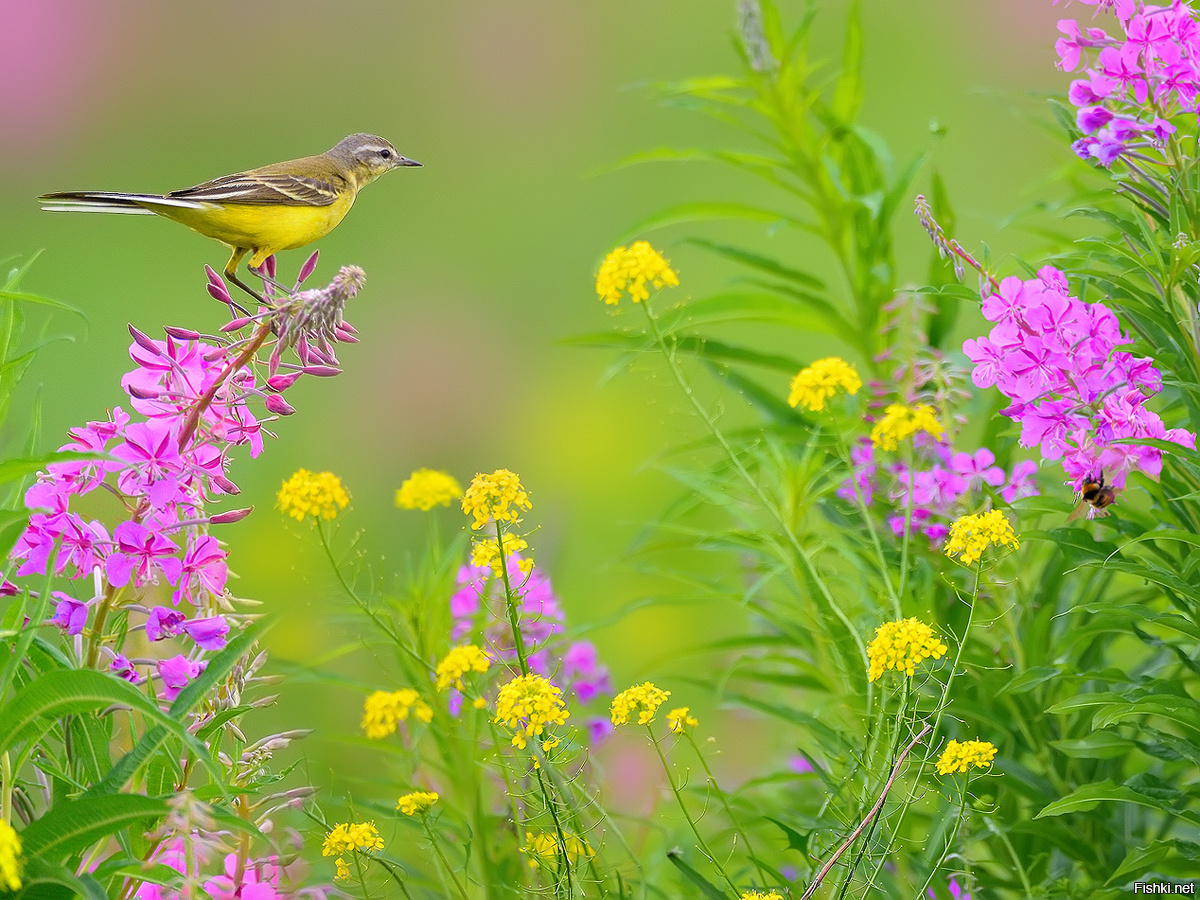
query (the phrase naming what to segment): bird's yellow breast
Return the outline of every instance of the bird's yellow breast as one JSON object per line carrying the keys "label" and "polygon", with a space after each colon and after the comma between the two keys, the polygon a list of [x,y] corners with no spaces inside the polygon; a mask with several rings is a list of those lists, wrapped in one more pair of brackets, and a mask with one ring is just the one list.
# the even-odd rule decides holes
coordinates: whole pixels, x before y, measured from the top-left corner
{"label": "bird's yellow breast", "polygon": [[189,208],[144,204],[155,213],[180,223],[203,235],[220,241],[233,248],[247,249],[254,253],[250,265],[257,266],[273,253],[302,247],[323,237],[339,224],[353,204],[355,193],[348,191],[328,206],[312,206],[273,204],[241,204],[229,202],[205,204],[203,208]]}

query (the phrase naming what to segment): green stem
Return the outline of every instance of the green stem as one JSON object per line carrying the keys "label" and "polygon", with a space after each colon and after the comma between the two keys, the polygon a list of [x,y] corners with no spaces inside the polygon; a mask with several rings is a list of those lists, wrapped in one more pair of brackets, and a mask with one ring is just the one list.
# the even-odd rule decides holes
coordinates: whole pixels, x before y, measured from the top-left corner
{"label": "green stem", "polygon": [[[650,307],[649,300],[642,303],[651,331],[667,362],[672,375],[694,409],[725,453],[734,468],[755,494],[766,511],[774,518],[795,552],[803,562],[825,600],[852,638],[858,650],[865,672],[867,665],[867,655],[865,645],[847,615],[834,598],[827,585],[817,570],[815,562],[800,542],[787,522],[781,510],[747,469],[717,423],[696,397],[691,385],[678,363],[673,345],[669,345]],[[868,704],[871,704],[871,688],[868,684]]]}
{"label": "green stem", "polygon": [[468,896],[440,845],[440,844],[429,823],[427,815],[422,814],[422,819],[425,832],[430,841],[435,853],[463,900],[468,900]]}
{"label": "green stem", "polygon": [[[955,657],[939,700],[932,729],[935,738],[947,705],[947,700],[951,685],[956,677],[960,660],[972,625],[980,584],[982,563],[975,569],[975,579],[969,609],[968,619],[961,638],[957,642],[957,647]],[[921,778],[934,752],[936,742],[932,740],[921,760],[912,788],[900,807],[900,812],[892,832],[893,837],[898,835],[908,810],[916,799],[918,792],[921,788]],[[886,859],[885,855],[880,860],[872,876],[871,883],[875,883]]]}
{"label": "green stem", "polygon": [[952,847],[962,826],[965,817],[967,792],[971,776],[969,770],[963,781],[958,813],[954,826],[947,834],[943,850],[937,861],[931,869],[924,883],[915,895],[915,900],[921,900],[925,897],[925,893],[932,881],[934,876],[940,869]]}
{"label": "green stem", "polygon": [[732,824],[735,834],[742,840],[746,847],[746,852],[758,872],[761,881],[764,886],[768,884],[768,876],[754,851],[748,836],[742,828],[729,803],[725,793],[719,786],[704,756],[690,731],[685,728],[684,735],[692,747],[706,775],[710,787],[718,796]]}
{"label": "green stem", "polygon": [[516,595],[512,588],[507,563],[507,555],[504,550],[504,530],[500,520],[494,520],[495,524],[502,582],[505,594],[506,611],[512,634],[521,674],[527,677],[530,673],[523,634],[520,629]]}
{"label": "green stem", "polygon": [[718,860],[699,831],[698,827],[690,813],[685,802],[680,789],[676,783],[665,755],[658,739],[653,730],[651,724],[647,724],[646,728],[661,763],[670,788],[684,817],[696,838],[701,851],[717,870],[736,896],[740,896],[739,889],[726,872],[723,866]]}
{"label": "green stem", "polygon": [[1007,849],[1012,859],[1025,891],[1026,896],[1033,896],[1031,884],[1027,873],[1020,860],[1004,829],[996,826],[995,822],[988,816],[984,816],[984,821],[990,831],[998,837]]}
{"label": "green stem", "polygon": [[12,816],[13,776],[10,754],[6,750],[0,757],[0,821],[11,826]]}

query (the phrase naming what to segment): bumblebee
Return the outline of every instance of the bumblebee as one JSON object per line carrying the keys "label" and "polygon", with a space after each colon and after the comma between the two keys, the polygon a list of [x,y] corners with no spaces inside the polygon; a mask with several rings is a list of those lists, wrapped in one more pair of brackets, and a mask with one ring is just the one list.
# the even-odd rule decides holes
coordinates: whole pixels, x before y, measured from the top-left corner
{"label": "bumblebee", "polygon": [[1097,475],[1090,475],[1085,478],[1081,485],[1079,502],[1066,521],[1072,521],[1088,513],[1089,518],[1109,515],[1107,508],[1115,502],[1115,492],[1113,487],[1106,483],[1102,472]]}

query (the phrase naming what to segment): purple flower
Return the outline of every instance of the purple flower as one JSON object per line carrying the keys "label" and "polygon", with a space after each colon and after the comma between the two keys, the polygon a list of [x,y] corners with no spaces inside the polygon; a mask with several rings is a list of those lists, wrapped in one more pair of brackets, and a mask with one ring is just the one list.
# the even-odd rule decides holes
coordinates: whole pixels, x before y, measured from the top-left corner
{"label": "purple flower", "polygon": [[[1161,389],[1161,376],[1152,361],[1115,349],[1129,341],[1112,312],[1100,303],[1087,304],[1068,295],[1064,274],[1048,266],[1017,289],[1008,278],[1001,286],[1011,302],[1001,309],[993,303],[992,310],[997,322],[988,338],[964,342],[963,352],[976,364],[973,380],[979,386],[993,385],[1015,402],[1002,412],[1021,424],[1021,445],[1039,448],[1044,460],[1063,459],[1063,467],[1078,489],[1084,478],[1103,476],[1117,491],[1123,488],[1129,471],[1140,470],[1154,478],[1161,468],[1161,453],[1157,449],[1122,443],[1130,438],[1193,439],[1189,432],[1177,432],[1170,438],[1159,416],[1144,406],[1146,398]],[[1002,494],[1008,501],[1029,494],[1036,465],[1024,462]],[[1014,348],[991,353],[993,347]]]}
{"label": "purple flower", "polygon": [[223,649],[230,626],[222,616],[194,619],[188,619],[179,611],[160,606],[155,606],[148,617],[145,628],[147,637],[152,642],[186,633],[201,649],[213,651]]}
{"label": "purple flower", "polygon": [[106,562],[106,570],[110,583],[117,587],[123,587],[132,581],[136,587],[156,580],[157,572],[161,571],[172,585],[176,583],[182,570],[182,564],[174,555],[180,549],[169,539],[139,523],[132,521],[126,521],[117,526],[113,534],[117,549],[110,554]]}
{"label": "purple flower", "polygon": [[66,635],[71,636],[81,634],[88,618],[88,604],[59,591],[53,591],[51,595],[58,599],[54,614],[50,621],[64,630]]}
{"label": "purple flower", "polygon": [[118,677],[136,685],[142,682],[142,677],[136,670],[128,658],[118,653],[110,663],[109,670]]}
{"label": "purple flower", "polygon": [[793,772],[797,774],[805,774],[814,772],[815,768],[809,758],[803,754],[797,754],[789,758],[788,763],[788,768]]}
{"label": "purple flower", "polygon": [[193,662],[181,654],[168,659],[157,661],[157,670],[162,683],[161,698],[168,702],[173,702],[188,683],[202,672],[206,666],[206,661]]}
{"label": "purple flower", "polygon": [[594,747],[597,746],[611,734],[613,733],[614,727],[609,717],[594,717],[589,719],[586,724],[590,745]]}
{"label": "purple flower", "polygon": [[195,605],[197,589],[202,589],[213,595],[219,596],[223,593],[228,573],[225,551],[221,549],[218,541],[210,535],[193,535],[189,537],[187,550],[183,558],[178,586],[172,597],[175,602],[185,598]]}
{"label": "purple flower", "polygon": [[569,684],[581,704],[586,704],[600,694],[612,692],[608,669],[600,663],[598,653],[594,645],[588,641],[579,641],[570,645],[562,657],[563,669],[563,677]]}
{"label": "purple flower", "polygon": [[208,651],[218,651],[226,647],[226,636],[229,631],[229,625],[222,615],[211,617],[188,620],[183,627],[188,636],[202,649]]}

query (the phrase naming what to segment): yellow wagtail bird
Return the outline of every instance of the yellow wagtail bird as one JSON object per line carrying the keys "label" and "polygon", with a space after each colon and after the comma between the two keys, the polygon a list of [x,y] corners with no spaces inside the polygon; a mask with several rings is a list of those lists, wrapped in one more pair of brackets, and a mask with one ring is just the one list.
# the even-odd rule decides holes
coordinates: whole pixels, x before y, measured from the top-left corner
{"label": "yellow wagtail bird", "polygon": [[250,268],[256,269],[275,252],[299,248],[320,239],[340,223],[352,205],[359,190],[392,168],[422,165],[400,155],[388,141],[369,133],[351,134],[324,154],[273,164],[230,175],[164,195],[85,191],[48,193],[38,198],[45,210],[153,214],[176,221],[201,234],[224,243],[233,252],[223,271],[229,280],[264,304],[264,298],[237,278],[238,263],[250,253]]}

